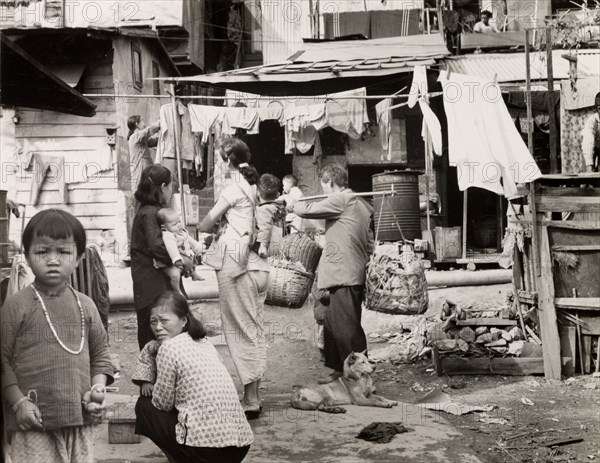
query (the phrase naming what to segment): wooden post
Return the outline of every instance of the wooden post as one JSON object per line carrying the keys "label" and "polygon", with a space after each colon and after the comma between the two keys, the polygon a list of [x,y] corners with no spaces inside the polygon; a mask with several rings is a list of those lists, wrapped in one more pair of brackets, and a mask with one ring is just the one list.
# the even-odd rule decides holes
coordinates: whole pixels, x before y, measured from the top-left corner
{"label": "wooden post", "polygon": [[529,41],[530,37],[530,30],[525,28],[525,49],[526,71],[526,96],[527,118],[528,149],[532,155],[534,151],[533,142],[533,125],[531,93],[531,74],[530,51],[529,49],[530,45]]}
{"label": "wooden post", "polygon": [[309,0],[309,9],[310,29],[310,35],[312,39],[316,38],[315,35],[315,28],[314,19],[315,21],[314,11],[313,0]]}
{"label": "wooden post", "polygon": [[541,277],[544,282],[538,289],[539,299],[539,326],[541,334],[544,363],[544,371],[546,379],[561,379],[561,362],[560,339],[557,324],[556,310],[554,302],[555,293],[553,279],[553,266],[550,246],[549,243],[549,232],[548,227],[544,226],[540,228],[541,233],[540,240]]}
{"label": "wooden post", "polygon": [[553,174],[558,173],[557,142],[557,134],[556,117],[554,91],[553,67],[552,44],[552,28],[548,27],[546,30],[546,44],[547,66],[548,90],[548,97],[547,102],[548,106],[550,143],[549,141],[551,173]]}
{"label": "wooden post", "polygon": [[320,0],[316,0],[315,3],[315,13],[314,11],[315,17],[316,32],[316,36],[315,38],[319,39],[320,37]]}
{"label": "wooden post", "polygon": [[[529,50],[530,46],[530,30],[525,28],[525,48],[526,70],[526,92],[527,114],[528,142],[529,151],[533,155],[534,151],[533,140],[533,124],[532,107],[531,84],[531,71],[530,54]],[[535,185],[533,181],[529,185],[529,203],[532,220],[532,253],[530,257],[533,261],[534,274],[532,276],[533,280],[540,275],[540,264],[538,248],[538,241],[537,218],[535,202]]]}
{"label": "wooden post", "polygon": [[183,223],[187,226],[187,221],[185,205],[185,197],[183,189],[181,160],[180,143],[180,138],[179,117],[177,109],[177,102],[175,94],[175,82],[170,82],[170,91],[172,112],[174,123],[174,144],[176,155],[178,180],[181,205],[181,210]]}

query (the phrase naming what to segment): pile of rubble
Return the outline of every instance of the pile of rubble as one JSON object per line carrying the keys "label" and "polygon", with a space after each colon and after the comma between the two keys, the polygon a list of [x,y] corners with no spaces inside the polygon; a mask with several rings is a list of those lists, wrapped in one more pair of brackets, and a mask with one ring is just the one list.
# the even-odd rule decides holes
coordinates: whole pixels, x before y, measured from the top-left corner
{"label": "pile of rubble", "polygon": [[513,311],[512,295],[508,295],[506,305],[496,308],[484,308],[462,307],[448,300],[443,303],[439,321],[434,324],[428,331],[428,346],[437,348],[440,353],[456,353],[471,356],[521,356],[529,344],[542,345],[533,329],[520,320],[517,313]]}

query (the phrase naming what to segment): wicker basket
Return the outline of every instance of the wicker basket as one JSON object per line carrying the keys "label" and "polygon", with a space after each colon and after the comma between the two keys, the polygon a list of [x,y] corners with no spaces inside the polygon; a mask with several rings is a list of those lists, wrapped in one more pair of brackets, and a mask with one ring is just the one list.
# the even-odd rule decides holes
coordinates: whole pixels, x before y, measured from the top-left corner
{"label": "wicker basket", "polygon": [[323,250],[318,244],[303,233],[293,233],[282,238],[281,245],[280,254],[287,259],[293,262],[299,261],[303,266],[307,272],[312,273],[316,271]]}
{"label": "wicker basket", "polygon": [[292,308],[301,308],[307,299],[313,284],[314,278],[314,273],[304,272],[294,267],[293,264],[282,260],[273,259],[270,263],[271,266],[269,278],[269,286],[267,291],[266,304]]}
{"label": "wicker basket", "polygon": [[407,270],[403,269],[399,259],[380,255],[379,259],[375,258],[370,262],[366,278],[366,307],[371,310],[392,314],[415,315],[424,313],[428,307],[428,294],[426,278],[420,260],[413,262]]}

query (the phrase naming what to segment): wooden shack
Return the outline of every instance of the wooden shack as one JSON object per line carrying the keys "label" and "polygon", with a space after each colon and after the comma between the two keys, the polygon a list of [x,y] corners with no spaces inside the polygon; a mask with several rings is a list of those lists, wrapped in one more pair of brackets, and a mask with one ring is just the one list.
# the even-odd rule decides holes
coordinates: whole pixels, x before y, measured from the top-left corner
{"label": "wooden shack", "polygon": [[[594,370],[599,372],[598,343],[600,335],[600,287],[597,282],[600,268],[600,173],[587,173],[576,175],[546,175],[534,182],[528,199],[533,218],[531,231],[532,245],[530,256],[531,264],[524,267],[524,280],[533,283],[533,292],[537,293],[538,307],[537,313],[542,340],[545,377],[551,379],[561,379],[561,375],[570,376],[576,373],[587,374]],[[561,358],[571,358],[564,363]]]}
{"label": "wooden shack", "polygon": [[[83,28],[52,30],[46,29],[6,30],[5,34],[69,85],[83,94],[118,95],[114,96],[91,97],[97,109],[95,117],[85,117],[45,110],[15,106],[15,150],[3,154],[4,173],[10,171],[14,177],[15,199],[26,206],[26,223],[38,210],[54,207],[64,208],[78,217],[84,225],[90,241],[103,242],[108,235],[113,243],[115,238],[118,244],[114,259],[119,260],[127,255],[125,212],[131,186],[128,182],[129,155],[127,143],[127,118],[135,113],[151,123],[158,118],[161,100],[151,96],[163,93],[158,85],[146,78],[179,74],[155,32],[147,29],[124,28],[116,30],[94,30]],[[15,226],[10,229],[12,239],[18,242],[21,226]]]}

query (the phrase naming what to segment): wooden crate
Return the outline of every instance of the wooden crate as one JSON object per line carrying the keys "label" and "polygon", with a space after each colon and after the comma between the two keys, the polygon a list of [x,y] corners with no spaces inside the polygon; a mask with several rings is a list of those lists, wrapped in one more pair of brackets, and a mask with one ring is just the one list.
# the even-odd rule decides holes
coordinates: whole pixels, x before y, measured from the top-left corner
{"label": "wooden crate", "polygon": [[435,246],[436,260],[440,261],[448,259],[453,259],[460,258],[462,254],[461,246],[462,238],[462,227],[435,227]]}
{"label": "wooden crate", "polygon": [[109,444],[134,444],[141,443],[141,436],[136,434],[135,433],[135,424],[136,422],[135,418],[110,418],[108,425],[108,438]]}

